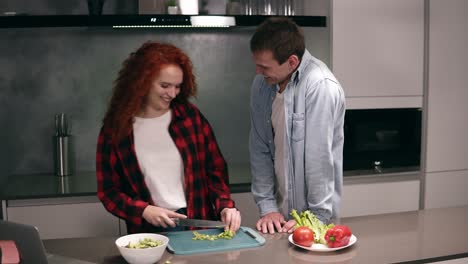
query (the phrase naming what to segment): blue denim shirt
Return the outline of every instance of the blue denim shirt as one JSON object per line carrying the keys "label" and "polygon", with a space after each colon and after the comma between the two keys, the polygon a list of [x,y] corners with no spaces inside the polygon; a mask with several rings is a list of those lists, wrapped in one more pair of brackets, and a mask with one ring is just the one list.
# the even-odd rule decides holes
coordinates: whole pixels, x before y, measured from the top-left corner
{"label": "blue denim shirt", "polygon": [[289,212],[282,212],[286,219],[292,218],[288,214],[293,208],[299,211],[310,210],[324,223],[338,220],[343,178],[342,164],[343,158],[345,99],[343,89],[332,73],[324,63],[314,57],[306,50],[299,67],[293,74],[284,91],[285,123],[286,134],[285,143],[285,152],[283,157],[275,157],[275,149],[271,121],[272,103],[278,89],[278,85],[267,85],[262,75],[257,75],[253,82],[251,90],[251,128],[249,142],[250,160],[252,179],[252,193],[262,216],[271,212],[280,212],[275,197],[276,188],[275,183],[274,163],[275,159],[284,159],[285,173],[287,180]]}

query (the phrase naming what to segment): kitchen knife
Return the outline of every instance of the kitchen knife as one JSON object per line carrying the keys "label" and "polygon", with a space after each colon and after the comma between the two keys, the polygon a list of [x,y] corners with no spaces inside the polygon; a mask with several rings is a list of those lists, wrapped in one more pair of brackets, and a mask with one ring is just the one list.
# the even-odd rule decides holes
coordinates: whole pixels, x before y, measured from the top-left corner
{"label": "kitchen knife", "polygon": [[226,224],[220,221],[205,220],[197,219],[185,219],[177,218],[172,220],[178,225],[182,226],[201,227],[224,228],[226,225]]}

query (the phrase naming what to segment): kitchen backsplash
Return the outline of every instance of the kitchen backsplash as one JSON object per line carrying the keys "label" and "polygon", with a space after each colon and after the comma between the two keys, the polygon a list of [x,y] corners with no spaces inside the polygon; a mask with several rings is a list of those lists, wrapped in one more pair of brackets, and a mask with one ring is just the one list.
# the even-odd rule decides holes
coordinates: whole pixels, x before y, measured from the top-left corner
{"label": "kitchen backsplash", "polygon": [[[76,170],[94,170],[96,141],[113,82],[124,59],[145,41],[154,40],[173,43],[186,51],[194,62],[199,88],[198,98],[194,101],[202,110],[213,126],[224,155],[231,167],[248,167],[249,98],[251,82],[255,73],[255,68],[251,58],[248,42],[254,29],[201,30],[196,32],[192,30],[118,30],[99,28],[36,28],[32,29],[1,29],[0,46],[0,100],[2,107],[0,118],[4,128],[0,132],[3,143],[0,153],[1,167],[0,181],[11,174],[53,172],[53,151],[54,117],[56,113],[67,113],[73,125],[73,133],[75,142]],[[329,33],[327,28],[306,28],[308,47],[314,55],[329,63]]]}

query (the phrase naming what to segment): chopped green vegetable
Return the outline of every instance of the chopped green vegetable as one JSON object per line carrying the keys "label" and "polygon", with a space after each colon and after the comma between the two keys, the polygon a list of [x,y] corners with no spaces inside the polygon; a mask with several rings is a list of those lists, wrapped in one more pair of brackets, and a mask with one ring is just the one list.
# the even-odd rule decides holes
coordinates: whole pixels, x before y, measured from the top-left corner
{"label": "chopped green vegetable", "polygon": [[213,235],[203,234],[196,231],[193,232],[193,236],[194,235],[192,239],[195,240],[208,240],[227,239],[231,239],[235,236],[235,232],[230,230],[225,230],[225,231],[217,235]]}
{"label": "chopped green vegetable", "polygon": [[227,239],[231,239],[235,236],[235,232],[231,230],[225,230],[225,231],[219,234],[218,237],[220,238]]}
{"label": "chopped green vegetable", "polygon": [[128,248],[139,249],[155,247],[162,245],[164,243],[160,240],[155,240],[148,238],[143,238],[145,239],[141,239],[136,243],[129,242],[125,247]]}
{"label": "chopped green vegetable", "polygon": [[324,224],[312,213],[308,210],[304,211],[299,214],[297,212],[294,208],[290,214],[294,219],[296,222],[296,228],[300,226],[305,226],[311,228],[314,233],[314,242],[317,243],[323,244],[327,244],[325,237],[326,231],[330,228],[334,226],[334,224],[332,223],[328,225]]}

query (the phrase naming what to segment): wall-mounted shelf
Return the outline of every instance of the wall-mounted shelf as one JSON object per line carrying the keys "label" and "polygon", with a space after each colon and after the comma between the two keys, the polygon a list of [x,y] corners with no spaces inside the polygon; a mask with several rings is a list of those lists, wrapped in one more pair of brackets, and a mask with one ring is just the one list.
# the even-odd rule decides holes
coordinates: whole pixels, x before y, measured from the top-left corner
{"label": "wall-mounted shelf", "polygon": [[[24,28],[47,27],[103,27],[126,28],[147,28],[170,27],[203,27],[207,28],[214,27],[235,27],[256,26],[270,16],[252,15],[214,16],[215,15],[202,16],[180,15],[100,15],[96,16],[84,15],[15,15],[13,16],[0,16],[0,28]],[[326,27],[326,16],[290,16],[299,26],[308,27]],[[219,23],[207,23],[203,22],[203,24],[195,23],[194,21],[208,21],[205,19],[215,19],[215,21],[227,21],[227,24]]]}

